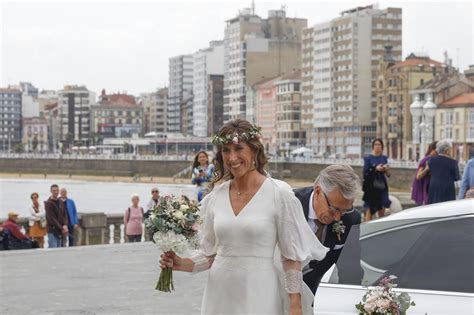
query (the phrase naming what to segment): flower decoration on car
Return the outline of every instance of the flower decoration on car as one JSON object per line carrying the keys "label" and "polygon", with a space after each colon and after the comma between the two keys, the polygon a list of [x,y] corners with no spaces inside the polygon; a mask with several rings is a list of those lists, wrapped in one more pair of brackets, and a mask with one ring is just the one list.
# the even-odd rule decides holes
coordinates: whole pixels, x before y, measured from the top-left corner
{"label": "flower decoration on car", "polygon": [[415,306],[415,302],[411,301],[411,297],[405,292],[397,294],[392,289],[397,286],[393,282],[396,276],[391,275],[380,280],[378,287],[369,287],[361,302],[355,305],[356,309],[359,311],[358,315],[376,315],[380,314],[395,315],[405,315],[409,306]]}

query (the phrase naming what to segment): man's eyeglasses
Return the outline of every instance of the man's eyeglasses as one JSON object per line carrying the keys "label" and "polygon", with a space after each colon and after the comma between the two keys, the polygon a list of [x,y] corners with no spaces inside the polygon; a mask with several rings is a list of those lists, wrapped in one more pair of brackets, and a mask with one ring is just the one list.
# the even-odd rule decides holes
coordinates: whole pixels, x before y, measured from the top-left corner
{"label": "man's eyeglasses", "polygon": [[353,206],[349,209],[345,210],[341,210],[333,207],[330,203],[325,192],[321,190],[321,191],[323,194],[327,203],[328,207],[331,211],[334,214],[339,213],[341,217],[347,214],[351,213],[355,211],[355,209]]}
{"label": "man's eyeglasses", "polygon": [[158,193],[158,191],[157,190],[153,190],[152,193]]}

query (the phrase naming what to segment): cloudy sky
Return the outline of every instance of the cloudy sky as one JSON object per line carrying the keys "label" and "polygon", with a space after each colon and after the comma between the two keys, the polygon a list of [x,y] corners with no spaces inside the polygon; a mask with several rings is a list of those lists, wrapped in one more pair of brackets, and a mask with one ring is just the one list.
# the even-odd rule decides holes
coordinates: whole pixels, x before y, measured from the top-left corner
{"label": "cloudy sky", "polygon": [[[209,41],[223,38],[225,21],[235,16],[238,10],[251,5],[251,1],[161,1],[157,0],[125,1],[104,0],[100,1],[24,1],[0,0],[0,87],[28,80],[41,89],[59,89],[66,84],[83,84],[97,93],[104,87],[108,92],[125,91],[134,95],[168,85],[168,58],[176,55],[192,53],[207,46]],[[398,7],[403,8],[403,57],[414,51],[427,53],[435,60],[443,61],[443,52],[447,50],[455,66],[465,69],[474,62],[473,1],[423,1],[378,1],[379,8]],[[284,3],[289,17],[307,18],[310,26],[337,17],[341,11],[355,7],[368,5],[374,1],[301,0],[261,1],[255,0],[256,14],[266,19],[268,10],[279,9]]]}

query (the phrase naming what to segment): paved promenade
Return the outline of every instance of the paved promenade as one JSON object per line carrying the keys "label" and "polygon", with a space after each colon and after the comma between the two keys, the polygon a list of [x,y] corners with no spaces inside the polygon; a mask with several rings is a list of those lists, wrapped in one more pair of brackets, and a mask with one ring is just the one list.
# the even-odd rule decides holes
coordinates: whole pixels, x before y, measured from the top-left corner
{"label": "paved promenade", "polygon": [[33,315],[48,314],[60,315],[66,314],[199,314],[202,296],[207,274],[206,272],[193,275],[185,273],[174,273],[175,291],[170,294],[153,290],[159,275],[158,264],[158,251],[151,242],[130,244],[86,246],[71,248],[12,251],[0,251],[0,314],[19,315],[29,314]]}

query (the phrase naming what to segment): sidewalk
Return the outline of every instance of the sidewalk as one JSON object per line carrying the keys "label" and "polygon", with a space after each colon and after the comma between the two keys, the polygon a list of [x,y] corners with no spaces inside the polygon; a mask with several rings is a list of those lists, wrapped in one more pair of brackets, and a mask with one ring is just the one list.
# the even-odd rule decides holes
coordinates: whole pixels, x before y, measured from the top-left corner
{"label": "sidewalk", "polygon": [[207,273],[203,272],[195,275],[179,272],[174,273],[175,292],[170,293],[157,292],[154,288],[159,275],[158,263],[159,251],[151,242],[130,244],[86,246],[71,248],[10,251],[0,251],[0,309],[0,314],[20,315],[27,314],[131,314],[200,314],[201,301]]}

